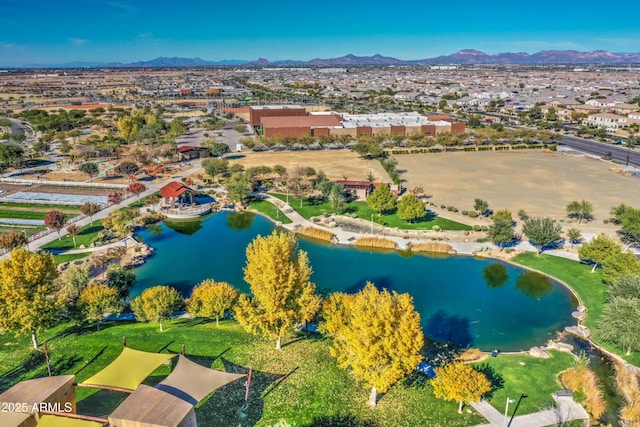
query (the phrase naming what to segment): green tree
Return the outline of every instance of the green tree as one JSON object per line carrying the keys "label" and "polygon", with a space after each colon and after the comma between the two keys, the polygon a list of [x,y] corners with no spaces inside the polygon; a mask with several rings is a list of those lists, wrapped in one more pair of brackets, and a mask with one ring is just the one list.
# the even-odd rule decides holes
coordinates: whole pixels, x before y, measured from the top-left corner
{"label": "green tree", "polygon": [[590,221],[593,217],[593,211],[594,209],[592,203],[584,199],[580,201],[576,200],[572,201],[567,205],[566,210],[568,217],[573,218],[577,218],[580,223],[583,220]]}
{"label": "green tree", "polygon": [[493,215],[492,218],[495,222],[495,220],[502,221],[508,223],[513,223],[513,217],[511,211],[507,209],[497,210]]}
{"label": "green tree", "polygon": [[598,265],[603,265],[608,258],[616,253],[622,252],[620,245],[604,234],[601,234],[584,244],[578,249],[578,254],[581,261],[590,261],[594,263],[591,273],[595,272]]}
{"label": "green tree", "polygon": [[66,217],[64,213],[58,210],[51,210],[46,213],[44,220],[45,226],[56,230],[58,234],[60,241],[61,237],[60,230],[65,226],[66,222]]}
{"label": "green tree", "polygon": [[416,195],[412,194],[408,194],[398,200],[397,209],[398,216],[404,220],[411,223],[414,219],[418,219],[424,217],[426,213],[425,206],[424,202],[419,199]]}
{"label": "green tree", "polygon": [[609,256],[604,262],[603,279],[609,284],[616,283],[620,276],[631,275],[636,275],[640,276],[640,261],[637,260],[636,255],[629,251],[627,252],[617,252]]}
{"label": "green tree", "polygon": [[187,304],[187,311],[194,316],[210,318],[215,318],[217,326],[219,324],[219,319],[232,309],[238,297],[238,291],[229,284],[225,282],[216,282],[210,278],[202,282],[193,289],[192,295]]}
{"label": "green tree", "polygon": [[163,331],[163,321],[171,319],[173,313],[181,307],[183,301],[178,292],[173,288],[166,286],[156,286],[144,290],[141,295],[134,299],[130,304],[132,310],[134,314],[139,321],[145,321],[155,323],[159,323],[160,331]]}
{"label": "green tree", "polygon": [[344,186],[340,184],[334,183],[332,184],[328,199],[331,204],[332,209],[339,213],[341,213],[345,210],[347,201],[345,197]]}
{"label": "green tree", "polygon": [[107,275],[106,284],[117,291],[120,299],[125,299],[128,297],[130,289],[135,285],[136,280],[136,276],[134,272],[130,270],[126,270],[119,265],[111,264],[107,270]]}
{"label": "green tree", "polygon": [[243,173],[234,173],[226,182],[226,187],[230,200],[236,203],[245,204],[250,195],[252,188],[252,184],[250,179]]}
{"label": "green tree", "polygon": [[38,348],[37,332],[44,330],[58,320],[61,307],[61,299],[57,296],[60,287],[56,280],[59,275],[52,255],[48,253],[32,253],[23,248],[18,248],[12,252],[10,258],[0,260],[0,329],[17,333],[31,333],[34,349]]}
{"label": "green tree", "polygon": [[380,144],[374,141],[359,139],[357,143],[352,147],[352,150],[359,154],[362,157],[370,159],[382,156],[384,152]]}
{"label": "green tree", "polygon": [[556,224],[551,218],[546,217],[544,218],[530,218],[525,221],[523,225],[523,231],[530,241],[537,249],[538,256],[543,251],[544,247],[549,245],[559,240],[561,229],[560,225]]}
{"label": "green tree", "polygon": [[96,322],[97,330],[100,331],[100,323],[108,312],[116,315],[120,314],[122,307],[117,290],[107,285],[96,283],[92,283],[85,287],[81,292],[79,296],[78,304],[81,311],[86,320]]}
{"label": "green tree", "polygon": [[640,298],[640,275],[620,275],[616,281],[612,283],[608,290],[607,296],[610,300],[615,297],[630,298]]}
{"label": "green tree", "polygon": [[[516,239],[515,232],[515,228],[512,220],[510,220],[511,214],[509,210],[504,210],[502,215],[495,215],[493,219],[493,223],[489,228],[488,234],[491,241],[497,245],[502,249],[507,245],[511,243]],[[505,211],[509,213],[508,218],[504,213]]]}
{"label": "green tree", "polygon": [[323,314],[325,321],[322,328],[334,339],[330,351],[331,355],[336,358],[341,367],[351,369],[355,377],[371,388],[369,404],[375,407],[378,391],[384,393],[395,383],[413,371],[422,357],[420,352],[424,344],[424,338],[420,324],[420,317],[413,304],[413,299],[408,293],[402,294],[385,290],[379,292],[372,283],[367,283],[364,289],[354,295],[339,293],[332,294],[324,305]]}
{"label": "green tree", "polygon": [[229,165],[229,161],[224,158],[210,158],[202,160],[202,166],[207,174],[211,176],[211,177],[215,179],[216,175],[224,174],[228,171]]}
{"label": "green tree", "polygon": [[604,341],[615,344],[626,350],[626,356],[630,355],[632,351],[640,350],[640,298],[631,298],[613,297],[605,306],[598,325],[597,336]]}
{"label": "green tree", "polygon": [[85,173],[89,175],[91,178],[99,173],[99,168],[96,162],[85,162],[80,165],[79,168],[80,171]]}
{"label": "green tree", "polygon": [[624,204],[618,206],[611,209],[616,223],[621,224],[621,232],[627,242],[640,242],[640,208],[633,208]]}
{"label": "green tree", "polygon": [[445,400],[452,400],[459,403],[458,413],[462,413],[463,403],[468,402],[479,401],[482,396],[491,390],[491,383],[483,373],[476,371],[473,367],[460,362],[456,362],[435,368],[436,378],[431,380],[435,396]]}
{"label": "green tree", "polygon": [[109,229],[119,236],[124,237],[130,233],[133,225],[133,221],[139,214],[139,210],[135,208],[123,208],[110,213],[108,217],[102,219],[102,223],[104,227]]}
{"label": "green tree", "polygon": [[396,206],[396,197],[391,192],[389,186],[385,184],[381,184],[373,190],[373,191],[367,198],[367,202],[371,208],[379,214],[385,212],[389,212],[394,210]]}
{"label": "green tree", "polygon": [[210,139],[206,141],[201,145],[209,150],[211,156],[215,157],[219,157],[230,152],[230,148],[227,144],[218,142],[214,139],[210,138]]}
{"label": "green tree", "polygon": [[522,209],[520,209],[517,214],[519,219],[522,221],[524,221],[529,218],[528,214],[527,214],[526,210]]}
{"label": "green tree", "polygon": [[490,211],[489,206],[487,201],[482,199],[476,198],[474,202],[474,210],[478,212],[479,215],[482,215],[487,216]]}
{"label": "green tree", "polygon": [[139,166],[135,163],[126,161],[119,164],[114,168],[117,173],[127,176],[135,174],[139,170]]}
{"label": "green tree", "polygon": [[572,245],[572,246],[576,243],[581,241],[582,239],[582,235],[581,231],[577,228],[571,228],[567,231],[566,236],[567,234],[567,239]]}
{"label": "green tree", "polygon": [[310,282],[311,270],[306,251],[297,251],[296,235],[274,231],[269,237],[259,236],[250,243],[246,251],[247,260],[244,270],[244,279],[250,286],[252,296],[241,295],[235,310],[236,318],[245,329],[253,333],[259,333],[276,339],[276,349],[281,349],[281,339],[296,323],[305,323],[311,320],[319,309],[321,300],[315,293],[315,284]]}

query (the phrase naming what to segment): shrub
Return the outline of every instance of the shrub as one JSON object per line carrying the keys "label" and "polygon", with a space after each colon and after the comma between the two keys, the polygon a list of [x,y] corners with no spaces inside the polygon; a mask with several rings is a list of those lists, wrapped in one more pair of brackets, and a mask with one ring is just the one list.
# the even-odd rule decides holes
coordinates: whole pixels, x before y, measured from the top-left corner
{"label": "shrub", "polygon": [[301,227],[296,230],[297,233],[306,236],[326,241],[332,241],[335,235],[328,231],[319,229],[314,227],[306,226],[308,227]]}
{"label": "shrub", "polygon": [[480,231],[485,231],[485,232],[489,230],[489,226],[485,225],[483,225],[480,227]]}
{"label": "shrub", "polygon": [[441,230],[443,228],[439,227],[441,226],[436,225],[432,226],[432,230],[437,232]]}
{"label": "shrub", "polygon": [[462,210],[461,213],[463,216],[467,216],[469,212],[466,210]]}
{"label": "shrub", "polygon": [[479,225],[473,225],[472,228],[473,231],[481,231],[481,226]]}
{"label": "shrub", "polygon": [[598,380],[594,372],[584,366],[577,366],[579,367],[568,369],[560,374],[560,381],[565,387],[584,396],[584,404],[586,409],[594,419],[599,419],[606,409],[606,404],[603,398]]}
{"label": "shrub", "polygon": [[418,252],[423,252],[444,253],[449,253],[452,249],[451,245],[447,244],[439,243],[415,243],[410,246],[411,251]]}
{"label": "shrub", "polygon": [[446,205],[442,204],[440,206],[441,209],[445,209],[448,207]]}
{"label": "shrub", "polygon": [[469,211],[468,214],[469,217],[474,218],[478,217],[478,213],[474,211]]}
{"label": "shrub", "polygon": [[472,362],[481,360],[485,357],[485,353],[479,349],[475,348],[470,348],[463,351],[456,359],[464,363]]}
{"label": "shrub", "polygon": [[387,248],[396,249],[396,244],[394,241],[382,238],[374,237],[362,237],[357,239],[354,243],[355,246],[362,247],[368,247]]}

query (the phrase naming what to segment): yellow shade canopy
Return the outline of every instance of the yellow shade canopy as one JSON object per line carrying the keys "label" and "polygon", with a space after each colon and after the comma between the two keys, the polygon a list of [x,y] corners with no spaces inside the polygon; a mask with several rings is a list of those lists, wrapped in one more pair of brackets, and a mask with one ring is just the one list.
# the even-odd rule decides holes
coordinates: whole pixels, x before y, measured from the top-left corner
{"label": "yellow shade canopy", "polygon": [[141,383],[154,371],[161,365],[176,355],[172,354],[164,354],[145,352],[128,348],[124,348],[121,354],[109,365],[95,375],[84,381],[80,385],[95,386],[117,388],[128,390],[136,390]]}
{"label": "yellow shade canopy", "polygon": [[69,418],[62,416],[47,415],[43,415],[37,425],[37,427],[103,427],[103,424],[97,422],[78,419]]}

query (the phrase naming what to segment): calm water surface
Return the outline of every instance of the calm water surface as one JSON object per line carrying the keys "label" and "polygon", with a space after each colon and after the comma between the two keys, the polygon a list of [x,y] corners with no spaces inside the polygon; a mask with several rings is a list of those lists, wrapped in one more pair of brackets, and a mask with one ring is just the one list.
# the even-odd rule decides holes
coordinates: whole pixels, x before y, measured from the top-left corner
{"label": "calm water surface", "polygon": [[[312,279],[321,290],[356,292],[368,281],[390,290],[410,293],[421,316],[424,331],[431,338],[490,350],[515,351],[543,344],[566,326],[574,323],[570,314],[576,304],[567,288],[543,276],[492,260],[461,256],[434,257],[421,255],[410,255],[395,251],[383,252],[356,249],[352,247],[328,245],[300,239],[300,248],[308,252],[313,272]],[[185,296],[189,296],[194,285],[207,278],[228,282],[245,292],[250,291],[243,279],[246,246],[258,235],[269,235],[275,227],[268,219],[251,214],[217,213],[198,222],[162,224],[159,235],[147,230],[139,233],[143,240],[155,249],[154,256],[135,270],[138,280],[130,295],[135,296],[147,287],[163,284],[175,287]]]}

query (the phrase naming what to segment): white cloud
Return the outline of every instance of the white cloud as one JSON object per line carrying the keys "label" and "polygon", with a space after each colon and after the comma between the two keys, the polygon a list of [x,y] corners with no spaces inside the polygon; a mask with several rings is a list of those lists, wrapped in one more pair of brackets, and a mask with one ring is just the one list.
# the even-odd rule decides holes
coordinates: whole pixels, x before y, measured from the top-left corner
{"label": "white cloud", "polygon": [[74,46],[79,46],[87,43],[88,41],[84,39],[78,38],[71,38],[67,40]]}

